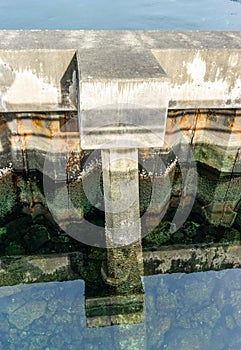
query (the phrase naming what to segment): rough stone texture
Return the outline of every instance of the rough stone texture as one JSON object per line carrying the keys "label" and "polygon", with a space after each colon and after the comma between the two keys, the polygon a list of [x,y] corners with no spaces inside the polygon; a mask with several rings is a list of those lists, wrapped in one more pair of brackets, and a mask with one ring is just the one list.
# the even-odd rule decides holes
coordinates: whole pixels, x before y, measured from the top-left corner
{"label": "rough stone texture", "polygon": [[[69,254],[30,256],[2,257],[0,261],[0,285],[3,286],[13,285],[21,283],[29,283],[45,281],[59,281],[76,279],[81,278],[85,279],[92,289],[94,284],[100,276],[101,262],[107,261],[105,256],[97,264],[96,257],[89,257],[87,262],[81,253],[69,253]],[[163,273],[188,272],[186,273],[213,270],[220,270],[230,268],[241,268],[241,261],[240,246],[235,244],[231,245],[219,245],[196,247],[179,247],[174,248],[168,247],[164,247],[156,251],[143,251],[144,275],[151,275]],[[91,270],[91,266],[86,265],[92,263],[100,270],[96,271]],[[120,286],[119,294],[124,294]],[[5,291],[11,295],[11,290]],[[140,289],[135,289],[140,293]],[[92,294],[97,293],[92,290]],[[135,275],[137,279],[140,276]],[[93,274],[92,278],[89,274]],[[126,287],[128,292],[128,285]]]}
{"label": "rough stone texture", "polygon": [[46,307],[46,303],[44,302],[36,302],[36,301],[31,303],[27,303],[16,310],[12,313],[10,315],[9,319],[10,323],[14,325],[16,328],[20,329],[24,329],[30,325],[33,321],[43,316],[45,312]]}
{"label": "rough stone texture", "polygon": [[9,215],[13,209],[16,204],[17,200],[17,196],[16,185],[15,180],[16,178],[11,171],[11,169],[9,169],[5,174],[1,175],[0,176],[0,222],[3,222],[7,215]]}
{"label": "rough stone texture", "polygon": [[[224,153],[221,146],[222,140],[218,135],[215,140],[215,132],[209,135],[205,125],[200,125],[201,129],[197,131],[198,138],[192,138],[196,133],[194,125],[190,124],[194,116],[200,112],[181,112],[173,114],[170,110],[168,119],[167,132],[168,145],[175,150],[173,142],[183,142],[179,135],[184,135],[194,148],[194,159],[199,162],[197,199],[201,202],[204,215],[212,224],[228,226],[232,225],[235,219],[240,199],[240,156],[238,151],[236,158],[234,148],[228,149]],[[45,174],[54,179],[58,173],[58,178],[67,179],[68,166],[71,177],[71,167],[68,162],[71,157],[71,150],[80,150],[79,141],[79,134],[71,135],[64,132],[61,137],[63,141],[62,148],[67,144],[69,149],[63,153],[63,148],[59,154],[52,151],[57,149],[51,146],[52,135],[59,130],[62,115],[54,115],[53,120],[46,120],[38,131],[38,138],[34,133],[26,138],[24,131],[28,120],[33,123],[39,116],[30,114],[25,120],[22,114],[21,119],[26,125],[21,126],[22,133],[19,151],[15,151],[14,135],[10,136],[10,141],[13,146],[12,152],[8,157],[8,163],[12,161],[14,169],[24,171],[26,177],[30,171],[36,169],[42,171],[46,153],[49,147],[48,165],[44,167]],[[13,174],[10,167],[9,172],[1,176],[1,191],[3,195],[2,206],[2,220],[9,213],[18,200],[18,196],[20,193],[20,202],[32,202],[29,186]],[[144,216],[149,220],[155,220],[155,206],[158,206],[157,199],[165,212],[166,203],[168,206],[170,188],[175,164],[175,157],[169,159],[172,165],[167,174],[159,178],[155,176],[156,186],[156,203],[153,203],[153,215]],[[69,192],[75,206],[87,213],[91,206],[83,192],[82,180],[70,183]],[[141,210],[148,207],[148,203],[150,196],[149,188],[153,179],[140,176]],[[95,204],[98,194],[96,190],[95,177],[93,172],[85,177],[86,184],[88,179],[91,198]],[[63,205],[63,210],[66,209],[66,185],[61,193],[61,187],[57,190],[61,199],[57,205]],[[148,162],[148,154],[141,158],[141,163],[149,169]],[[202,111],[203,118],[209,119],[209,111]],[[2,140],[3,147],[8,147],[8,137]],[[2,158],[1,165],[6,166],[6,158]],[[178,183],[176,179],[172,185],[173,190]],[[179,129],[176,133],[173,124],[178,125]],[[35,193],[39,196],[40,192],[36,188]],[[41,202],[46,202],[41,194]],[[229,115],[227,110],[223,118]],[[201,138],[205,134],[206,141]],[[157,211],[157,218],[161,210]],[[41,114],[41,119],[46,118]],[[79,164],[77,173],[80,172]],[[5,157],[5,151],[1,154]],[[203,135],[201,130],[205,131]]]}
{"label": "rough stone texture", "polygon": [[50,240],[50,236],[48,230],[43,226],[36,224],[37,225],[32,225],[30,229],[29,229],[27,233],[24,237],[24,239],[29,250],[32,252],[39,249],[40,247]]}
{"label": "rough stone texture", "polygon": [[166,248],[164,247],[160,250],[156,251],[144,252],[143,256],[144,262],[144,273],[148,275],[158,273],[189,272],[187,273],[198,271],[216,270],[228,268],[237,268],[241,266],[241,262],[239,254],[239,245],[227,245],[219,245],[208,247],[203,246],[188,248],[184,247],[176,248],[172,247]]}
{"label": "rough stone texture", "polygon": [[121,324],[131,324],[138,323],[142,322],[143,314],[144,294],[129,294],[128,296],[114,295],[109,297],[95,298],[86,299],[85,303],[87,322],[87,327],[100,327]]}
{"label": "rough stone texture", "polygon": [[21,283],[32,283],[45,281],[68,280],[76,279],[81,276],[79,276],[72,270],[71,263],[72,259],[75,261],[79,260],[79,255],[82,259],[81,253],[77,253],[74,255],[62,255],[54,256],[56,255],[46,256],[34,256],[2,257],[0,263],[0,285],[3,286],[13,285]]}
{"label": "rough stone texture", "polygon": [[[196,198],[201,204],[203,216],[211,223],[215,225],[232,226],[236,217],[241,195],[240,188],[240,115],[239,110],[229,109],[198,109],[194,110],[169,110],[166,132],[166,144],[175,149],[186,149],[181,145],[190,144],[193,154],[188,153],[196,164],[196,171],[198,175],[197,193]],[[173,187],[177,186],[180,192],[180,185],[177,180]]]}

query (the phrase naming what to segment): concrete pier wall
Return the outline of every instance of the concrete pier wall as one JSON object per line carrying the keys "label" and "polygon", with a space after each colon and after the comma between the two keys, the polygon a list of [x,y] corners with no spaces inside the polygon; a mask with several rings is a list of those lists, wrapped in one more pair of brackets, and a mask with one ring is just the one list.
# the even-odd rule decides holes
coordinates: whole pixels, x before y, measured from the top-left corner
{"label": "concrete pier wall", "polygon": [[[34,170],[45,172],[52,178],[56,178],[56,167],[44,166],[46,154],[50,163],[59,163],[59,170],[73,154],[82,154],[82,149],[108,148],[115,138],[115,134],[133,136],[145,158],[145,146],[173,150],[179,149],[180,154],[184,143],[190,146],[197,166],[198,182],[196,198],[199,202],[202,213],[211,223],[217,225],[232,226],[240,209],[241,193],[241,153],[240,149],[241,131],[241,34],[237,32],[175,32],[153,31],[0,31],[0,123],[1,135],[0,154],[1,168],[11,167],[15,170],[28,172]],[[175,208],[175,199],[179,196],[174,183],[172,194],[172,204]],[[135,133],[133,126],[140,125],[140,119],[143,123],[143,133]],[[128,122],[129,115],[132,127],[127,130],[121,121]],[[159,146],[154,139],[159,137],[164,142],[164,146]],[[80,123],[88,132],[79,134]],[[190,205],[190,199],[187,195],[183,205]],[[117,128],[108,128],[111,119]],[[145,111],[158,111],[150,114],[149,120]],[[178,172],[173,181],[179,184]],[[126,142],[119,138],[118,143]],[[118,115],[125,119],[119,121]],[[12,199],[14,206],[14,193]],[[111,115],[115,116],[113,121]]]}

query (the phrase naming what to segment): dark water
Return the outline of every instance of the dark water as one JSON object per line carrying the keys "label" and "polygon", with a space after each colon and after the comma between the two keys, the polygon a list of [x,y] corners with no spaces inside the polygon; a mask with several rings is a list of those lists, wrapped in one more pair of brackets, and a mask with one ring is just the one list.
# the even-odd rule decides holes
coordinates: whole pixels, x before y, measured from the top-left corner
{"label": "dark water", "polygon": [[241,30],[241,5],[240,1],[228,0],[204,0],[200,1],[188,0],[119,0],[115,1],[103,0],[8,0],[10,1],[0,0],[0,29],[121,29],[172,30]]}
{"label": "dark water", "polygon": [[214,272],[162,275],[143,278],[145,297],[143,319],[141,323],[108,327],[87,328],[85,311],[84,282],[80,280],[71,282],[24,285],[0,288],[0,349],[58,349],[115,350],[119,349],[128,350],[191,350],[195,349],[226,350],[240,349],[241,341],[241,269]]}

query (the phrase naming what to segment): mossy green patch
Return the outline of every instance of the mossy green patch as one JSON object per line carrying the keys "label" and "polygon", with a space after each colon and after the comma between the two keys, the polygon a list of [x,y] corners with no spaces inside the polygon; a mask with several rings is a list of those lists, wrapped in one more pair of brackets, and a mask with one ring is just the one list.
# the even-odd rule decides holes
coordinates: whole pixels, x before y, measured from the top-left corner
{"label": "mossy green patch", "polygon": [[170,227],[170,223],[168,222],[164,222],[156,228],[143,239],[143,242],[144,246],[149,247],[157,247],[169,241],[171,237]]}
{"label": "mossy green patch", "polygon": [[206,142],[207,143],[199,143],[195,145],[194,154],[194,159],[211,167],[223,172],[231,172],[233,167],[234,161],[234,155],[230,154],[224,152],[223,148],[217,146],[217,145]]}

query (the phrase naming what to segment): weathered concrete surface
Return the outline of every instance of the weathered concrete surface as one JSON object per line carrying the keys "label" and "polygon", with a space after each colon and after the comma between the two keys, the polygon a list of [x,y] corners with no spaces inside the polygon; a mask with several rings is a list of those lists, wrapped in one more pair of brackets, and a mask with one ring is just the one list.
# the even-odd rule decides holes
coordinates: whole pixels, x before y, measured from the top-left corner
{"label": "weathered concrete surface", "polygon": [[149,275],[161,273],[186,272],[186,273],[213,270],[220,270],[228,268],[240,268],[241,264],[240,248],[239,244],[235,245],[221,245],[206,247],[204,246],[172,248],[167,248],[163,247],[163,249],[156,251],[144,252],[143,256],[145,271],[145,275]]}
{"label": "weathered concrete surface", "polygon": [[139,215],[139,186],[138,163],[138,149],[122,149],[120,150],[102,150],[103,185],[105,196],[104,195],[105,207],[105,226],[107,253],[107,265],[102,267],[102,276],[106,283],[113,286],[120,294],[123,290],[127,291],[129,288],[142,290],[142,286],[140,276],[143,272],[142,257],[141,232],[141,223]]}
{"label": "weathered concrete surface", "polygon": [[189,144],[192,150],[192,156],[197,165],[198,180],[197,193],[197,198],[202,204],[202,210],[207,220],[215,225],[220,225],[228,226],[232,225],[235,219],[241,196],[241,191],[240,176],[241,172],[240,149],[241,122],[239,109],[213,109],[195,109],[169,110],[167,121],[165,141],[170,148],[175,148],[182,149],[182,145]]}
{"label": "weathered concrete surface", "polygon": [[[80,48],[85,49],[100,49],[106,47],[113,50],[113,52],[121,47],[126,48],[137,48],[142,47],[150,49],[189,49],[193,50],[202,48],[203,49],[213,48],[214,49],[237,49],[241,48],[241,39],[240,32],[202,31],[145,31],[141,30],[137,31],[119,30],[50,30],[35,30],[31,31],[21,30],[2,30],[0,33],[1,50],[40,49],[46,49],[50,50],[54,48],[61,50]],[[110,65],[106,64],[106,68],[110,70]]]}
{"label": "weathered concrete surface", "polygon": [[0,56],[0,112],[12,112],[52,110],[54,111],[63,109],[72,110],[76,108],[77,104],[77,97],[75,92],[77,76],[75,64],[75,50],[28,50],[14,51],[1,51]]}
{"label": "weathered concrete surface", "polygon": [[60,280],[60,281],[76,279],[80,277],[72,270],[71,263],[71,259],[78,259],[78,261],[82,259],[82,253],[78,253],[68,255],[64,254],[60,255],[36,256],[17,256],[13,258],[11,257],[2,257],[0,260],[0,285],[14,285],[22,283],[34,283],[44,281],[53,281]]}
{"label": "weathered concrete surface", "polygon": [[[177,147],[184,157],[182,146],[184,141],[193,148],[193,159],[199,164],[197,197],[203,208],[204,216],[215,225],[222,224],[229,227],[235,219],[241,196],[240,174],[241,170],[240,145],[240,114],[238,110],[208,110],[169,110],[167,121],[165,143],[170,149]],[[71,180],[76,176],[80,176],[82,159],[85,155],[81,149],[76,114],[66,113],[19,113],[1,114],[1,141],[0,146],[1,168],[8,168],[10,163],[13,170],[24,171],[26,177],[33,170],[38,170],[53,179]],[[170,198],[169,193],[172,180],[170,176],[175,171],[175,155],[168,160],[172,165],[172,171],[155,178],[160,184],[157,189],[161,202],[159,204],[164,210]],[[149,178],[140,174],[141,203],[141,211],[149,205],[148,189],[151,185],[153,175]],[[15,185],[13,172],[11,174],[11,180],[8,184],[13,190],[5,192],[4,181],[2,176],[1,192],[7,194],[15,198],[12,202],[3,200],[3,212],[10,205],[9,209],[18,202],[17,193],[13,191]],[[153,174],[154,165],[154,159],[147,149],[139,151],[139,160]],[[153,215],[144,217],[153,221],[158,198],[155,198],[156,202],[153,206]],[[176,178],[172,186],[180,188],[172,194],[179,196],[181,185],[175,186],[178,182]],[[78,189],[82,183],[72,183],[71,187]],[[92,193],[94,190],[94,178],[90,181]],[[81,204],[89,206],[84,198]],[[68,120],[70,124],[63,124]],[[90,168],[97,164],[91,164]],[[160,209],[156,214],[160,215]]]}
{"label": "weathered concrete surface", "polygon": [[167,50],[153,50],[153,53],[165,71],[170,81],[170,100],[169,104],[170,108],[239,108],[241,104],[240,87],[241,89],[241,51],[229,49],[228,48],[216,50],[210,45],[210,49],[204,49],[194,50],[190,49],[182,50],[175,50],[175,48]]}
{"label": "weathered concrete surface", "polygon": [[[152,31],[0,31],[0,37],[1,41],[0,50],[77,50],[78,65],[81,81],[90,84],[97,81],[102,85],[102,81],[109,82],[125,80],[139,81],[163,78],[164,71],[170,79],[171,85],[171,100],[175,108],[184,107],[180,104],[188,102],[193,107],[238,107],[241,103],[239,96],[240,74],[240,60],[241,36],[239,32],[178,32]],[[199,105],[203,101],[204,105]],[[195,103],[195,99],[199,104]]]}
{"label": "weathered concrete surface", "polygon": [[121,324],[132,324],[141,323],[143,317],[144,299],[144,294],[131,294],[124,296],[118,295],[106,297],[92,298],[85,300],[85,305],[86,315],[87,327],[100,327],[116,325]]}
{"label": "weathered concrete surface", "polygon": [[[191,246],[167,247],[154,251],[143,251],[143,255],[144,273],[141,275],[149,275],[167,273],[184,272],[188,273],[212,270],[221,270],[229,268],[241,268],[241,249],[238,242],[231,245]],[[33,283],[45,281],[60,281],[78,279],[86,279],[84,272],[84,258],[82,253],[77,252],[65,254],[33,256],[17,256],[1,257],[0,262],[0,286],[11,285],[22,283]],[[95,304],[90,301],[90,308]]]}
{"label": "weathered concrete surface", "polygon": [[[240,199],[240,176],[241,170],[240,137],[241,131],[240,110],[241,104],[240,93],[241,71],[240,67],[241,37],[240,32],[174,32],[152,31],[0,31],[0,107],[4,114],[1,120],[1,165],[5,167],[8,160],[12,161],[14,169],[25,170],[37,168],[42,172],[44,159],[52,139],[60,130],[61,124],[58,110],[76,110],[76,97],[82,125],[81,147],[115,148],[114,139],[120,147],[127,143],[127,139],[133,138],[136,147],[148,147],[157,145],[153,131],[159,128],[157,136],[162,144],[161,136],[166,130],[165,143],[171,148],[179,143],[186,142],[193,147],[195,160],[201,164],[218,173],[218,179],[212,189],[209,200],[207,200],[210,184],[207,180],[203,181],[200,174],[199,194],[203,202],[204,215],[215,224],[231,225],[235,218]],[[65,140],[60,149],[53,147],[50,151],[52,161],[61,164],[65,151],[63,145],[70,145],[74,137],[79,137],[78,130],[76,134],[69,130],[59,134]],[[35,112],[41,110],[46,112],[34,117],[26,109],[32,109],[29,98],[31,94]],[[130,114],[136,117],[129,120],[136,128],[122,127],[121,122],[127,123]],[[159,112],[151,115],[151,119],[145,118],[151,109]],[[108,132],[107,125],[113,117],[115,127],[111,126]],[[143,106],[147,113],[143,113],[142,108],[131,108],[133,104]],[[144,125],[146,139],[141,136],[143,130],[136,130]],[[25,110],[24,114],[5,113],[10,110],[19,112]],[[124,141],[113,136],[115,132],[122,137],[125,133]],[[20,79],[26,83],[24,90],[19,86]],[[13,90],[17,103],[13,105]],[[98,130],[91,130],[95,124]],[[47,170],[52,170],[50,162]],[[169,112],[166,124],[167,107]],[[72,146],[67,146],[70,153]],[[51,110],[54,114],[47,114]]]}
{"label": "weathered concrete surface", "polygon": [[137,241],[141,238],[141,230],[139,214],[139,186],[138,163],[138,153],[137,149],[126,149],[122,150],[102,150],[103,185],[105,196],[106,224],[107,246],[110,248],[116,248],[124,246]]}

